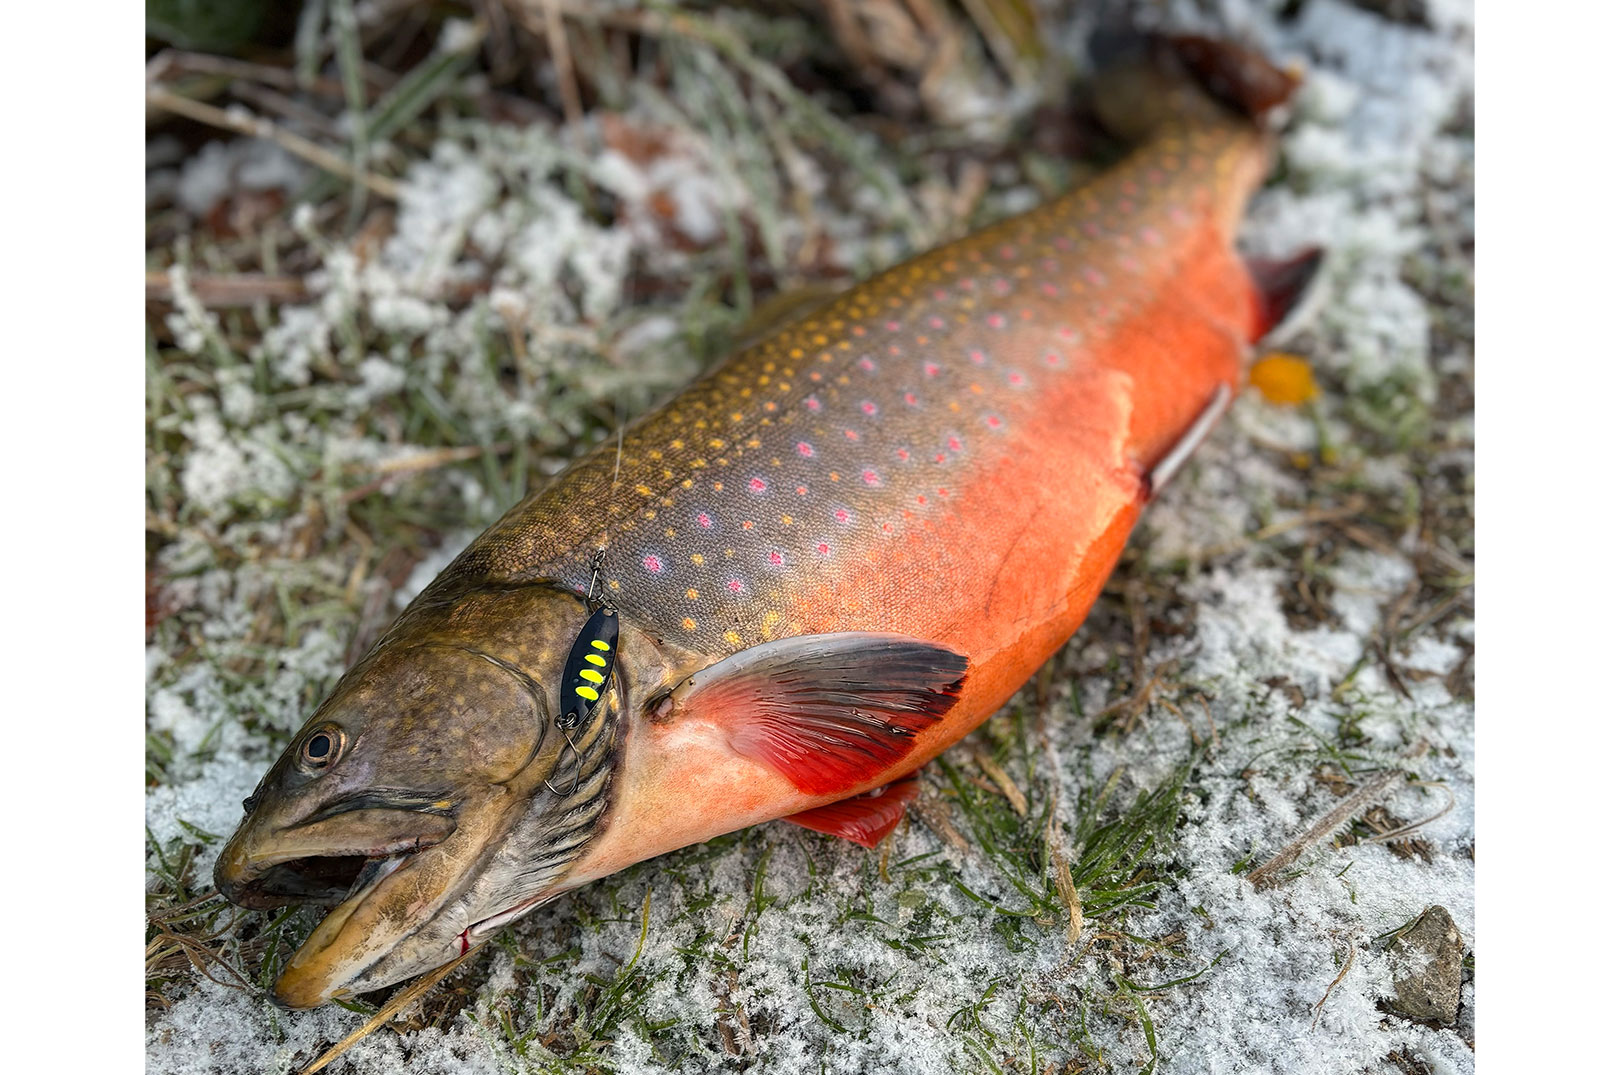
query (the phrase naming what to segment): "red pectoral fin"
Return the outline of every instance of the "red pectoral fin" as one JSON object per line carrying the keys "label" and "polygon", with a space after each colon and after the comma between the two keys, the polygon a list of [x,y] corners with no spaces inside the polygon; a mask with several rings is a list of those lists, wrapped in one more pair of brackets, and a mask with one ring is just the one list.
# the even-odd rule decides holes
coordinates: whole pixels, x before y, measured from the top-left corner
{"label": "red pectoral fin", "polygon": [[1255,306],[1251,342],[1259,341],[1279,325],[1302,302],[1325,255],[1321,248],[1312,247],[1286,259],[1274,260],[1246,257],[1245,262],[1255,289]]}
{"label": "red pectoral fin", "polygon": [[670,696],[673,719],[694,719],[712,723],[725,731],[732,750],[777,769],[802,791],[818,795],[848,789],[876,777],[910,752],[915,734],[941,718],[957,700],[967,667],[967,659],[943,647],[904,636],[870,633],[842,633],[788,638],[744,650],[688,678]]}
{"label": "red pectoral fin", "polygon": [[895,828],[905,811],[906,804],[917,796],[919,785],[917,778],[913,775],[863,794],[781,819],[826,834],[848,839],[869,849],[874,847]]}

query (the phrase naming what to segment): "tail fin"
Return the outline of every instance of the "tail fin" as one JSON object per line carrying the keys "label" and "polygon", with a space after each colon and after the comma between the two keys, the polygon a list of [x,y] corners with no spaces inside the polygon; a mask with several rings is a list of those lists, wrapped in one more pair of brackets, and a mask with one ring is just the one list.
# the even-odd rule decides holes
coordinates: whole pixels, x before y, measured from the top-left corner
{"label": "tail fin", "polygon": [[1229,42],[1201,36],[1147,34],[1133,30],[1104,30],[1093,36],[1090,51],[1099,72],[1093,84],[1093,110],[1112,132],[1129,141],[1139,141],[1168,121],[1205,121],[1220,116],[1235,116],[1258,122],[1289,99],[1301,80],[1297,73],[1277,67],[1257,51]]}

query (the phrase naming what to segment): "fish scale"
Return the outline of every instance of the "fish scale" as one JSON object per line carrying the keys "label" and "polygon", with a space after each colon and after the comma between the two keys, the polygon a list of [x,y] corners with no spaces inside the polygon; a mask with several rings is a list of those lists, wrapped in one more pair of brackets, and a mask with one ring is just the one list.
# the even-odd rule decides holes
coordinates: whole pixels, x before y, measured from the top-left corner
{"label": "fish scale", "polygon": [[[553,579],[582,592],[589,586],[596,549],[605,546],[601,567],[613,603],[674,641],[707,652],[730,653],[762,641],[810,631],[896,626],[895,612],[917,602],[918,564],[930,575],[970,566],[957,527],[993,534],[1006,497],[1084,498],[1097,478],[1079,458],[1066,478],[1036,485],[1027,460],[1048,450],[1038,439],[1063,388],[1105,384],[1109,372],[1138,372],[1110,351],[1142,310],[1213,324],[1227,379],[1234,378],[1250,315],[1243,272],[1215,218],[1219,207],[1239,203],[1239,159],[1258,142],[1253,129],[1233,122],[1227,128],[1167,132],[1090,186],[889,270],[736,356],[625,433],[622,446],[607,441],[497,523],[458,559],[441,582],[447,587]],[[1148,464],[1207,401],[1215,380],[1206,377],[1177,391],[1168,427],[1134,431],[1126,446],[1133,465]],[[1178,282],[1183,267],[1215,250],[1224,253],[1224,296],[1209,302],[1207,271]],[[815,597],[857,577],[871,599],[841,611],[817,606]],[[1111,410],[1080,393],[1064,424],[1093,422],[1104,436]],[[929,637],[947,637],[954,618],[934,594],[927,603]],[[860,618],[873,605],[885,610],[884,624]],[[992,476],[1005,494],[986,497],[981,486]]]}

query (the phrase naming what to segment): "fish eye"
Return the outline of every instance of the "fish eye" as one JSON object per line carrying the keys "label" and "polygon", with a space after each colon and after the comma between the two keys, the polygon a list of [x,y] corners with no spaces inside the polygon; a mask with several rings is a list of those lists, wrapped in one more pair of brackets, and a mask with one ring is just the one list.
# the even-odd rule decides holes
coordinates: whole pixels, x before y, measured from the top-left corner
{"label": "fish eye", "polygon": [[331,765],[341,754],[346,741],[342,729],[333,724],[323,724],[312,731],[305,739],[299,751],[299,760],[302,767],[310,771],[321,771]]}

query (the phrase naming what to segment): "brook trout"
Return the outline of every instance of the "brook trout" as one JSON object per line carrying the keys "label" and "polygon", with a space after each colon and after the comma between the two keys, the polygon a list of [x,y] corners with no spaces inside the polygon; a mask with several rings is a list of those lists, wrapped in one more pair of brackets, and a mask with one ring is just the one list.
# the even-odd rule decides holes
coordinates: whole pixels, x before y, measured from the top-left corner
{"label": "brook trout", "polygon": [[1161,101],[1138,149],[1110,172],[1059,200],[898,265],[749,347],[517,505],[453,561],[341,680],[244,804],[247,816],[218,859],[215,882],[230,900],[255,908],[302,900],[336,904],[282,971],[274,995],[295,1008],[381,987],[447,963],[521,914],[631,863],[778,817],[872,847],[895,826],[916,788],[914,772],[997,710],[1080,626],[1144,506],[1221,413],[1235,390],[1248,347],[1297,293],[1314,256],[1252,272],[1232,248],[1243,206],[1268,166],[1263,114],[1292,91],[1293,78],[1228,46],[1186,39],[1155,49],[1118,92]]}

